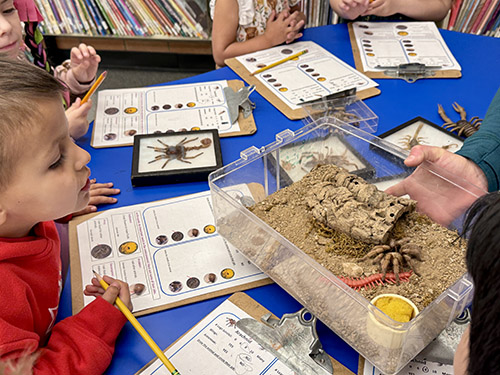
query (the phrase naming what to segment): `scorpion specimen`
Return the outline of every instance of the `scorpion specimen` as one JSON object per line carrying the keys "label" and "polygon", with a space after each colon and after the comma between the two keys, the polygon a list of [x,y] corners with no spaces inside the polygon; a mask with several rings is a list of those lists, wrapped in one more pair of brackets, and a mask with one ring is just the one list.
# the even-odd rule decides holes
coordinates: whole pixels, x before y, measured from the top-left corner
{"label": "scorpion specimen", "polygon": [[438,112],[441,117],[445,122],[442,126],[446,129],[448,129],[452,132],[457,131],[459,136],[469,137],[477,131],[482,123],[482,119],[477,116],[472,117],[467,122],[467,114],[464,108],[460,106],[456,101],[452,105],[455,111],[460,114],[461,119],[454,123],[446,114],[442,106],[438,103]]}
{"label": "scorpion specimen", "polygon": [[163,159],[167,159],[161,168],[163,169],[170,161],[176,159],[182,162],[191,164],[191,161],[185,159],[193,159],[203,154],[202,152],[190,157],[186,156],[187,151],[196,150],[209,147],[213,141],[209,138],[205,138],[200,141],[201,145],[197,146],[187,147],[184,145],[198,139],[198,137],[189,140],[188,141],[186,137],[174,146],[167,145],[159,139],[156,140],[166,147],[161,147],[147,146],[155,151],[161,153],[148,163],[150,164],[159,160]]}
{"label": "scorpion specimen", "polygon": [[[424,143],[425,137],[420,137],[419,134],[424,124],[422,122],[418,127],[413,135],[407,135],[401,138],[399,142],[403,147],[406,150],[411,150],[411,148],[417,145],[420,145]],[[449,149],[453,147],[458,147],[458,144],[452,143],[451,144],[440,146],[445,150]]]}

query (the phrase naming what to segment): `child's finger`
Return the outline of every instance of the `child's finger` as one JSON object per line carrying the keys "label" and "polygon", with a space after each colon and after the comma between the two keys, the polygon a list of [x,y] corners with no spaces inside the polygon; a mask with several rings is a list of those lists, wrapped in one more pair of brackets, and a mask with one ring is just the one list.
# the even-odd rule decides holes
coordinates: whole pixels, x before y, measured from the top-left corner
{"label": "child's finger", "polygon": [[88,48],[86,44],[82,43],[79,45],[79,49],[83,56],[87,58],[90,56]]}
{"label": "child's finger", "polygon": [[107,186],[99,186],[102,185],[106,185],[104,184],[93,184],[95,185],[91,185],[90,191],[92,196],[105,195],[115,195],[120,193],[120,189],[116,188],[112,188]]}
{"label": "child's finger", "polygon": [[71,57],[72,61],[74,59],[80,61],[78,60],[82,60],[83,56],[81,52],[77,47],[73,47],[71,50]]}
{"label": "child's finger", "polygon": [[94,206],[104,204],[112,204],[117,202],[117,198],[111,197],[104,195],[100,195],[98,196],[92,196],[89,201],[89,204]]}
{"label": "child's finger", "polygon": [[87,46],[89,54],[92,56],[97,55],[97,53],[94,47],[93,47],[89,45],[90,46]]}

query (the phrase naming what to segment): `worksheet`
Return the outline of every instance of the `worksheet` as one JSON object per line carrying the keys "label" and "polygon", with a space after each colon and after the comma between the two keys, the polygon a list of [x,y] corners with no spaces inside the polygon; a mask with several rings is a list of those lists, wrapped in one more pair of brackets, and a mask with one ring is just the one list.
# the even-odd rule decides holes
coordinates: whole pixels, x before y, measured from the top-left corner
{"label": "worksheet", "polygon": [[[435,362],[427,361],[425,359],[417,357],[414,359],[397,374],[398,375],[453,375],[453,365],[447,364],[443,364]],[[369,362],[370,361],[365,360],[364,368],[362,374],[363,375],[385,375]]]}
{"label": "worksheet", "polygon": [[240,56],[236,58],[250,73],[255,72],[259,69],[302,51],[307,50],[304,54],[254,75],[262,84],[279,98],[292,110],[301,108],[300,104],[355,87],[357,92],[378,86],[378,84],[315,43],[310,41],[304,41],[280,46]]}
{"label": "worksheet", "polygon": [[217,129],[221,134],[241,131],[238,121],[231,123],[229,115],[228,103],[223,89],[228,86],[228,81],[214,81],[209,82],[140,88],[103,90],[98,92],[98,98],[96,116],[93,129],[92,146],[97,148],[102,147],[120,146],[133,144],[133,136],[137,134],[146,134],[205,129]]}
{"label": "worksheet", "polygon": [[460,66],[450,51],[434,22],[354,22],[353,27],[356,43],[360,53],[360,58],[365,72],[371,71],[375,72],[382,71],[388,67],[393,67],[409,63],[419,63],[434,67],[439,67],[443,70],[461,70]]}
{"label": "worksheet", "polygon": [[[292,375],[296,374],[271,354],[265,350],[256,342],[236,327],[236,322],[243,318],[250,318],[250,315],[234,304],[230,300],[226,300],[202,320],[185,335],[168,349],[165,353],[167,357],[180,374],[195,374],[199,375],[210,374],[263,375]],[[141,375],[169,375],[170,373],[160,360],[157,359],[140,372]]]}
{"label": "worksheet", "polygon": [[[87,220],[77,226],[78,248],[81,267],[82,285],[88,284],[93,276],[93,271],[123,280],[129,284],[135,313],[147,309],[174,303],[195,297],[202,297],[210,293],[264,279],[265,275],[236,249],[224,240],[218,233],[212,211],[211,193],[207,191],[172,199],[108,210]],[[249,202],[253,199],[247,185],[237,185],[227,192],[234,198]],[[84,296],[84,306],[95,299]]]}

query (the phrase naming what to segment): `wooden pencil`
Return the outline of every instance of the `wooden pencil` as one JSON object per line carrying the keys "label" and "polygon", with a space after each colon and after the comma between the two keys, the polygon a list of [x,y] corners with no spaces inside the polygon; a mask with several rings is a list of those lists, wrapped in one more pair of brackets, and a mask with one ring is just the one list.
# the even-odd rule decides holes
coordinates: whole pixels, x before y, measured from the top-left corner
{"label": "wooden pencil", "polygon": [[106,77],[107,73],[107,71],[104,71],[98,78],[89,90],[82,100],[80,104],[81,105],[88,101],[88,100],[90,97],[101,84]]}
{"label": "wooden pencil", "polygon": [[[149,346],[170,372],[173,375],[180,375],[180,374],[164,354],[163,352],[153,340],[120,298],[118,296],[115,301],[115,303],[117,306]],[[102,278],[97,272],[93,271],[95,276],[105,291],[109,286]]]}
{"label": "wooden pencil", "polygon": [[285,58],[270,64],[264,67],[259,69],[249,75],[253,76],[256,74],[260,73],[271,68],[281,64],[287,61],[291,60],[308,52],[308,48],[304,50],[289,56]]}

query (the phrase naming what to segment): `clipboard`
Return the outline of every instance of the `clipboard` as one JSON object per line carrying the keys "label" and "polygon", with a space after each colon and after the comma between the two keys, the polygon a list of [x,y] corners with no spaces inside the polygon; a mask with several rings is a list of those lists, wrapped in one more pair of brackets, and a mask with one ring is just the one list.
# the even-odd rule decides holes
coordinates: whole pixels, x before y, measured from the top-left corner
{"label": "clipboard", "polygon": [[[268,310],[246,294],[241,292],[239,292],[230,296],[228,300],[255,319],[255,320],[260,321],[261,317],[271,312]],[[333,358],[330,357],[333,367],[334,371],[334,375],[356,375]],[[137,372],[136,371],[135,375],[139,375],[157,359],[153,358],[152,360]],[[186,335],[196,327],[194,327],[189,330],[182,336],[163,351],[165,351]],[[277,317],[273,315],[274,319]]]}
{"label": "clipboard", "polygon": [[[303,108],[295,109],[296,110],[290,108],[273,92],[263,84],[256,77],[251,75],[252,72],[248,71],[242,63],[237,60],[237,58],[226,59],[225,62],[229,67],[250,85],[255,85],[258,92],[289,119],[294,120],[302,119],[308,116],[308,114]],[[378,88],[375,87],[356,92],[359,99],[365,99],[380,94],[381,91]]]}
{"label": "clipboard", "polygon": [[[241,110],[239,110],[238,119],[237,119],[240,129],[239,131],[236,131],[224,133],[219,133],[219,138],[250,135],[254,134],[257,130],[256,124],[252,113],[247,117],[245,118]],[[131,141],[129,143],[109,144],[111,145],[96,146],[94,141],[95,137],[95,130],[96,128],[95,123],[93,124],[91,137],[90,144],[93,148],[107,148],[129,146],[133,146],[133,137],[131,137]],[[241,88],[245,86],[243,81],[239,80],[227,80],[228,87],[232,88],[236,92]],[[161,88],[162,86],[158,86]]]}
{"label": "clipboard", "polygon": [[[69,250],[71,278],[72,311],[73,315],[78,313],[84,306],[84,299],[81,266],[77,233],[77,226],[86,221],[103,213],[97,212],[90,214],[79,216],[71,220],[68,225],[69,239]],[[145,309],[138,312],[134,312],[134,316],[138,317],[152,313],[217,297],[274,283],[269,277],[244,284],[231,287],[170,303]],[[263,185],[256,183],[251,183],[247,185],[249,189],[256,201],[262,200],[265,195]],[[155,201],[149,203],[160,202],[165,202],[175,198]],[[91,280],[88,280],[89,285]]]}
{"label": "clipboard", "polygon": [[[356,69],[371,78],[378,79],[397,79],[398,77],[391,76],[386,74],[382,71],[366,71],[363,69],[363,65],[361,57],[361,52],[357,44],[354,30],[352,21],[348,25],[349,37],[352,49]],[[430,76],[422,77],[420,78],[460,78],[462,75],[460,70],[434,70],[434,75]]]}

